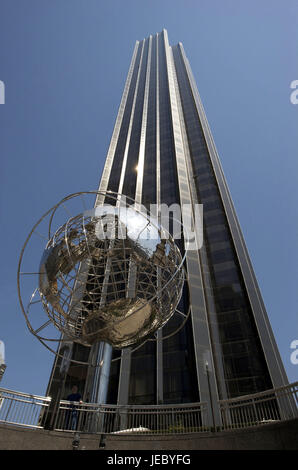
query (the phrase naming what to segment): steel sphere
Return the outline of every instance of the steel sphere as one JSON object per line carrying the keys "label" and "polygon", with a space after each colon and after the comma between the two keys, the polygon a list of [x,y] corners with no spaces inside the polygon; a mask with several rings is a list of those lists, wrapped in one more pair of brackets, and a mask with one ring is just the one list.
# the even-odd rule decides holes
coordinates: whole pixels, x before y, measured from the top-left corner
{"label": "steel sphere", "polygon": [[43,307],[50,320],[60,332],[69,339],[89,346],[99,341],[104,341],[119,349],[144,341],[171,318],[180,300],[184,281],[183,262],[179,249],[172,238],[157,222],[136,209],[134,205],[119,206],[99,206],[68,219],[48,240],[41,259],[39,272],[38,287]]}

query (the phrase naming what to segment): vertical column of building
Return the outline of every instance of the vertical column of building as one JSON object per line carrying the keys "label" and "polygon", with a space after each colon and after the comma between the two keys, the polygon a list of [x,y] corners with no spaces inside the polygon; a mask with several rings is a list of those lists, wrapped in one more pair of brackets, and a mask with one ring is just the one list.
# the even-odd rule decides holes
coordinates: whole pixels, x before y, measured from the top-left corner
{"label": "vertical column of building", "polygon": [[[213,359],[217,382],[218,392],[221,399],[228,398],[227,391],[225,386],[224,367],[222,359],[222,352],[216,312],[216,308],[212,286],[212,277],[209,266],[206,248],[206,240],[203,239],[203,227],[201,227],[201,231],[199,235],[201,238],[200,243],[201,245],[198,254],[200,262],[202,276],[202,280],[208,313],[208,321],[211,338],[211,343],[213,351]],[[181,69],[180,56],[176,46],[171,46],[175,68],[175,83],[177,91],[179,113],[183,140],[183,144],[185,157],[190,191],[193,205],[200,203],[196,187],[196,180],[198,176],[195,173],[193,168],[190,144],[191,144],[191,136],[189,132],[189,126],[199,125],[199,122],[189,122],[189,111],[184,115],[181,93],[185,93],[185,84],[179,83]],[[201,217],[203,217],[203,205],[201,205],[202,211]]]}
{"label": "vertical column of building", "polygon": [[[160,349],[162,357],[163,400],[165,404],[176,403],[182,403],[200,401],[195,360],[193,331],[190,317],[182,329],[179,329],[183,320],[177,312],[162,329],[163,337]],[[176,230],[173,220],[176,211],[180,206],[180,196],[173,123],[171,110],[166,49],[163,31],[160,36],[159,47],[159,106],[160,112],[159,121],[160,161],[160,197],[162,224],[169,224],[169,230],[173,235]],[[187,286],[185,286],[178,308],[182,315],[186,315],[188,311],[190,302]],[[183,240],[176,239],[179,247],[183,253]],[[178,330],[175,335],[171,334]]]}
{"label": "vertical column of building", "polygon": [[[100,343],[94,345],[91,349],[89,358],[90,366],[89,365],[85,389],[85,396],[88,396],[92,402],[105,403],[108,390],[109,376],[112,354],[112,347],[106,343]],[[95,206],[99,206],[104,204],[106,198],[104,192],[107,191],[112,169],[113,162],[123,120],[124,114],[127,104],[128,97],[132,83],[132,78],[136,65],[136,61],[139,44],[137,40],[134,50],[124,89],[116,120],[106,159],[102,176],[98,190],[103,192],[97,196]],[[108,285],[109,273],[109,266],[107,266],[101,301],[103,304],[106,291],[106,286]],[[121,189],[123,184],[123,175],[120,180],[118,192],[121,193]],[[122,164],[122,176],[125,171]],[[127,154],[128,144],[126,144],[126,156]],[[129,136],[131,131],[127,131]]]}
{"label": "vertical column of building", "polygon": [[[157,218],[160,223],[160,206],[161,202],[160,185],[161,185],[160,178],[160,123],[159,86],[159,42],[160,36],[158,33],[156,36],[156,194]],[[157,404],[162,404],[164,399],[163,398],[163,335],[162,329],[157,330],[156,371],[157,399]]]}
{"label": "vertical column of building", "polygon": [[142,119],[140,140],[139,149],[139,153],[137,167],[137,179],[136,184],[135,199],[137,206],[142,204],[142,195],[144,172],[145,148],[147,126],[148,108],[149,91],[150,75],[151,56],[152,42],[152,36],[149,37],[148,51],[146,73],[145,86]]}
{"label": "vertical column of building", "polygon": [[[129,390],[129,386],[131,363],[131,348],[127,348],[122,351],[121,360],[119,379],[118,394],[117,403],[120,405],[126,405],[128,402]],[[134,118],[135,110],[139,87],[140,77],[141,71],[144,66],[143,60],[145,60],[144,56],[145,38],[142,43],[142,49],[140,62],[136,84],[134,97],[132,109],[130,119],[129,130],[127,138],[121,174],[118,192],[122,194],[124,183],[125,174],[129,148],[130,144],[130,140]],[[139,179],[138,186],[138,191],[140,191],[141,183]]]}
{"label": "vertical column of building", "polygon": [[[206,303],[208,314],[208,321],[211,338],[211,344],[213,352],[213,361],[217,382],[218,393],[221,399],[228,398],[225,385],[224,368],[222,357],[222,350],[220,342],[220,338],[216,313],[216,308],[212,288],[212,281],[205,244],[203,238],[203,227],[201,224],[199,235],[199,243],[200,247],[198,251],[198,258],[200,263],[202,278],[202,282]],[[175,82],[178,109],[180,121],[186,167],[188,178],[189,187],[192,203],[199,205],[199,200],[195,183],[196,177],[193,170],[189,141],[188,130],[186,126],[186,119],[184,116],[182,103],[179,90],[179,84],[178,73],[180,64],[177,60],[177,47],[172,45],[171,49],[173,57]],[[201,223],[203,216],[203,205],[201,205]]]}
{"label": "vertical column of building", "polygon": [[[186,257],[189,290],[191,303],[194,343],[196,359],[197,373],[200,397],[200,401],[208,402],[208,420],[212,420],[207,424],[218,424],[220,421],[219,411],[212,405],[218,402],[218,394],[213,359],[212,348],[208,320],[207,306],[205,299],[199,255],[199,241],[195,232],[195,236],[197,248],[194,250],[187,250]],[[180,119],[184,118],[179,114],[178,107],[179,91],[175,79],[175,71],[171,49],[169,45],[166,31],[164,30],[164,37],[166,53],[171,110],[176,158],[180,197],[180,202],[184,209],[188,208],[190,212],[188,220],[192,219],[194,227],[195,225],[194,214],[191,195],[188,180],[188,175],[184,151]],[[187,232],[184,226],[185,241],[187,238]]]}
{"label": "vertical column of building", "polygon": [[[134,50],[126,81],[117,116],[106,159],[98,190],[103,192],[107,190],[111,172],[112,168],[113,161],[123,119],[125,108],[127,104],[127,100],[129,91],[131,86],[132,76],[134,71],[139,44],[139,41],[136,42]],[[96,201],[95,206],[103,205],[105,199],[105,195],[98,195]]]}
{"label": "vertical column of building", "polygon": [[220,162],[215,145],[202,104],[189,63],[186,57],[182,44],[178,43],[181,54],[188,76],[189,82],[197,109],[206,143],[209,153],[211,162],[226,215],[237,256],[254,318],[258,333],[262,346],[273,386],[278,387],[287,384],[287,378],[278,350],[270,324],[249,257],[243,237],[233,204]]}

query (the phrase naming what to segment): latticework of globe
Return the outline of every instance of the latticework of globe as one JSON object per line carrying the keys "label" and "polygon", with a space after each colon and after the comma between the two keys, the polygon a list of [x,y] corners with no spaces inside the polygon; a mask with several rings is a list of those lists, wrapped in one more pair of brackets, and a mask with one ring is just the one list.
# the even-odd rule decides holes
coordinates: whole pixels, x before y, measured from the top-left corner
{"label": "latticework of globe", "polygon": [[158,224],[151,221],[132,207],[108,209],[104,207],[91,211],[87,211],[67,220],[48,241],[40,263],[39,276],[39,291],[43,306],[49,318],[59,331],[69,339],[87,345],[91,345],[99,341],[106,341],[116,348],[123,348],[143,341],[166,323],[174,313],[181,295],[184,278],[181,254],[173,239]]}

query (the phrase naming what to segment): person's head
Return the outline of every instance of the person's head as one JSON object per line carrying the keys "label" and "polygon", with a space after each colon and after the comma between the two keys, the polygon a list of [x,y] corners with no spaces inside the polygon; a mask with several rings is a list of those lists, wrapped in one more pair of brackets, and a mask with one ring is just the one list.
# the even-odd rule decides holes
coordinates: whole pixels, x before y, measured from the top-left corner
{"label": "person's head", "polygon": [[78,393],[78,386],[77,385],[73,385],[72,389],[72,393],[75,393],[73,394]]}

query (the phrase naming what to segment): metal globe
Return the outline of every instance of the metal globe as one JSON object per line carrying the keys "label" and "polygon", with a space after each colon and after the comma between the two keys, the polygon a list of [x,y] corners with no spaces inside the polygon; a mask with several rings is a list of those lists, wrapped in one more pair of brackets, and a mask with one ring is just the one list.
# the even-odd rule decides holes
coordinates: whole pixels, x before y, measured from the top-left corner
{"label": "metal globe", "polygon": [[99,341],[104,341],[119,349],[144,341],[167,322],[174,313],[180,299],[184,280],[181,254],[173,239],[158,223],[132,207],[100,206],[71,218],[49,239],[40,262],[39,277],[39,290],[44,309],[52,323],[69,339],[87,345],[92,345]]}

